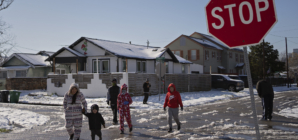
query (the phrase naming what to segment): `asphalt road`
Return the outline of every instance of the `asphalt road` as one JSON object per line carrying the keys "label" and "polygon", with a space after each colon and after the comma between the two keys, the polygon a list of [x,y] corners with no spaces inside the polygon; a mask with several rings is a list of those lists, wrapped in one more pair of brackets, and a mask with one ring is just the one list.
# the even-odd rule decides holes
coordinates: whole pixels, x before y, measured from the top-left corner
{"label": "asphalt road", "polygon": [[[102,129],[103,139],[124,139],[122,140],[131,139],[137,140],[148,139],[255,139],[255,133],[254,124],[251,113],[252,114],[250,101],[250,97],[244,97],[242,98],[233,98],[230,100],[218,101],[204,105],[185,107],[183,112],[180,112],[180,120],[182,123],[182,129],[179,131],[176,130],[177,125],[173,125],[174,133],[168,133],[166,114],[163,109],[151,110],[131,110],[132,122],[134,128],[132,133],[129,133],[127,126],[123,135],[119,134],[119,127],[111,125],[112,115],[109,108],[99,108],[106,121],[107,128]],[[50,116],[50,120],[46,124],[39,126],[20,132],[13,131],[9,133],[4,133],[0,134],[0,140],[64,140],[68,139],[68,135],[64,127],[64,123],[62,107],[58,106],[23,105],[0,104],[0,107],[7,107],[27,110]],[[297,98],[298,91],[289,91],[281,93],[275,95],[274,106],[274,112],[272,121],[259,121],[259,125],[262,139],[298,139],[298,119],[294,118],[288,118],[278,115],[278,112],[282,109],[289,107],[298,106]],[[81,140],[91,140],[90,132],[88,129],[88,121],[84,118],[81,136]],[[260,99],[255,95],[258,116],[260,119],[262,110]],[[23,127],[16,124],[16,127]]]}

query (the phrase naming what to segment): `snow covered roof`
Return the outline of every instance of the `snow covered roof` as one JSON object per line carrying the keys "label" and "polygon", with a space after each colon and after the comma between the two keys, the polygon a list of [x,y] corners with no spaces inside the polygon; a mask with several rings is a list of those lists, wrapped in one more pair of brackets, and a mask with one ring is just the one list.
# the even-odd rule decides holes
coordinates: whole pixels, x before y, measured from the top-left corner
{"label": "snow covered roof", "polygon": [[69,49],[71,49],[80,42],[84,40],[86,40],[95,45],[105,50],[109,53],[118,57],[128,58],[141,59],[155,59],[158,57],[160,57],[166,52],[171,56],[174,62],[181,63],[193,63],[189,61],[188,61],[183,58],[175,56],[170,49],[150,46],[132,44],[120,42],[106,40],[90,38],[84,37],[82,37],[74,43],[70,46],[69,45]]}
{"label": "snow covered roof", "polygon": [[193,40],[201,44],[206,47],[214,48],[219,50],[223,50],[222,47],[221,47],[218,45],[208,40],[204,39],[196,38],[188,36],[186,36]]}
{"label": "snow covered roof", "polygon": [[60,53],[65,50],[66,50],[78,57],[87,57],[85,55],[79,52],[77,52],[77,51],[67,47],[64,47],[62,48],[53,54],[44,61],[52,61],[52,57],[53,58]]}
{"label": "snow covered roof", "polygon": [[244,65],[244,63],[238,63],[238,65],[237,63],[235,67],[243,67]]}
{"label": "snow covered roof", "polygon": [[226,69],[222,66],[218,66],[219,69]]}
{"label": "snow covered roof", "polygon": [[31,67],[29,66],[9,66],[7,67],[1,67],[1,70],[26,70]]}
{"label": "snow covered roof", "polygon": [[177,59],[178,59],[179,63],[187,64],[191,64],[193,63],[189,61],[175,54],[174,54]]}
{"label": "snow covered roof", "polygon": [[39,54],[22,53],[15,53],[11,55],[7,60],[7,61],[2,64],[3,66],[7,62],[14,57],[15,57],[32,67],[39,66],[50,66],[50,63],[45,61],[48,57],[49,56],[43,56]]}
{"label": "snow covered roof", "polygon": [[45,51],[41,51],[37,53],[37,54],[50,56],[54,54],[56,52]]}
{"label": "snow covered roof", "polygon": [[[212,36],[201,33],[199,33],[199,34],[212,41],[220,45],[224,48],[229,49],[229,47],[224,44]],[[238,48],[234,48],[231,50],[244,51],[242,49]]]}

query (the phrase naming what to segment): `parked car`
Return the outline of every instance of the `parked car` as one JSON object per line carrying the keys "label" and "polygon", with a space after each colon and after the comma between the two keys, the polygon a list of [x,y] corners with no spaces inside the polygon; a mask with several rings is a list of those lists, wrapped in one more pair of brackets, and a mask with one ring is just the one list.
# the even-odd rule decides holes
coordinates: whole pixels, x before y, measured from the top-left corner
{"label": "parked car", "polygon": [[229,91],[233,91],[237,92],[243,90],[244,88],[244,82],[241,80],[239,80],[233,79],[226,75],[218,74],[213,74],[211,75],[212,79],[212,88],[219,88],[228,89]]}
{"label": "parked car", "polygon": [[239,75],[239,77],[244,83],[244,87],[246,88],[250,87],[248,85],[248,80],[247,75]]}

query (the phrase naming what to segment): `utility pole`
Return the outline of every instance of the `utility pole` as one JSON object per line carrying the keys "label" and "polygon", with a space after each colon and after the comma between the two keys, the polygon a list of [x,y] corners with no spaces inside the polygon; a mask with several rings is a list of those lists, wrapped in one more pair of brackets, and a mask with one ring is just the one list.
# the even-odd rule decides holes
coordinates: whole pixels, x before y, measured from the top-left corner
{"label": "utility pole", "polygon": [[285,37],[286,48],[286,52],[287,64],[287,86],[289,89],[289,80],[288,67],[289,67],[288,64],[288,56],[287,43],[287,37]]}
{"label": "utility pole", "polygon": [[263,50],[263,80],[265,80],[265,52],[264,47],[265,49],[265,43],[263,38],[263,46],[262,44]]}

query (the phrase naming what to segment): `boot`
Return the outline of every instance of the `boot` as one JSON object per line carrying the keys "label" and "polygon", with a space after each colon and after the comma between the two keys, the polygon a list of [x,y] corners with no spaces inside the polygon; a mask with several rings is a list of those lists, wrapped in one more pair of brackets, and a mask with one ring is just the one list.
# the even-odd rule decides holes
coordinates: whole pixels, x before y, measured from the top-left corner
{"label": "boot", "polygon": [[124,134],[124,132],[125,131],[121,130],[120,134]]}
{"label": "boot", "polygon": [[132,126],[129,131],[130,132],[132,132],[133,128]]}
{"label": "boot", "polygon": [[169,132],[168,130],[169,133],[172,132],[172,128],[169,128]]}
{"label": "boot", "polygon": [[178,130],[180,130],[181,126],[181,124],[178,124]]}
{"label": "boot", "polygon": [[73,140],[74,134],[71,134],[69,138],[69,140]]}

